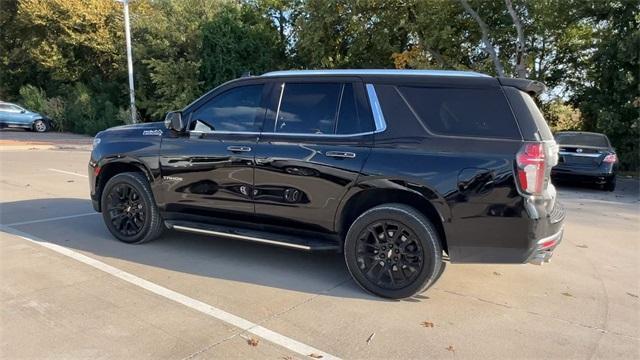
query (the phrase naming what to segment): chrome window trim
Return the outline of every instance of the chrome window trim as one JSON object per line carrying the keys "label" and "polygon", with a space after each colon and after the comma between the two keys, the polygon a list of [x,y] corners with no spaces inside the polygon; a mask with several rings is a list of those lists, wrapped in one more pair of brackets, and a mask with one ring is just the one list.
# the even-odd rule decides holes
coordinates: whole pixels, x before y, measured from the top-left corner
{"label": "chrome window trim", "polygon": [[376,130],[374,132],[381,132],[386,130],[386,122],[383,115],[380,103],[377,96],[374,85],[372,84],[366,84],[366,88],[369,100],[369,102],[373,116]]}
{"label": "chrome window trim", "polygon": [[439,76],[462,77],[490,77],[490,76],[482,73],[467,71],[439,70],[409,70],[387,69],[337,69],[335,70],[289,70],[268,72],[260,76],[264,77],[295,76],[332,75],[348,75],[352,76],[367,75],[390,75],[419,76]]}
{"label": "chrome window trim", "polygon": [[[375,89],[373,84],[366,84],[366,88],[369,101],[374,120],[375,130],[367,132],[348,134],[323,134],[301,133],[283,133],[275,132],[275,124],[274,127],[274,132],[246,132],[224,131],[213,131],[207,134],[226,134],[249,135],[255,135],[260,136],[264,135],[273,136],[289,136],[302,137],[325,138],[340,138],[364,136],[380,133],[386,130],[387,127]],[[280,105],[285,84],[283,82],[278,105],[276,116],[279,115]],[[277,123],[277,117],[276,118],[276,125]]]}
{"label": "chrome window trim", "polygon": [[281,85],[281,89],[279,97],[277,109],[276,114],[274,121],[274,127],[273,132],[275,133],[277,129],[277,125],[280,112],[282,97],[283,99],[283,94],[286,82],[285,84],[284,81]]}

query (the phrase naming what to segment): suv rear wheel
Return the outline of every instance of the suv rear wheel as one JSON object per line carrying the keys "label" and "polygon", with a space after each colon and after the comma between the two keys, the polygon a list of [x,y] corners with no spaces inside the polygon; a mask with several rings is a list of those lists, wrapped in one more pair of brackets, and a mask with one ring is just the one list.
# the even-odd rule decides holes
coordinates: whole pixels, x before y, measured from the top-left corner
{"label": "suv rear wheel", "polygon": [[139,244],[153,239],[161,235],[164,226],[150,189],[149,183],[143,174],[134,172],[124,172],[116,175],[107,181],[101,197],[101,208],[104,220],[110,232],[119,240],[126,243]]}
{"label": "suv rear wheel", "polygon": [[442,263],[442,249],[437,231],[431,222],[417,210],[409,206],[401,204],[385,204],[370,209],[357,218],[351,226],[346,236],[344,253],[347,266],[354,280],[364,289],[372,293],[383,297],[399,299],[413,296],[423,291],[435,281],[440,274]]}

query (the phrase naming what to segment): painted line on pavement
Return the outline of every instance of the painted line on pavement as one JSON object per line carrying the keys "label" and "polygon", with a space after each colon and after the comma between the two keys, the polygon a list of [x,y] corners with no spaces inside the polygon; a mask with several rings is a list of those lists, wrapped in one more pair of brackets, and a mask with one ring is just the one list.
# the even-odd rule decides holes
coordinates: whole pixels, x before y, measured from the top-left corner
{"label": "painted line on pavement", "polygon": [[64,174],[73,175],[85,178],[88,178],[88,175],[80,174],[63,170],[56,169],[50,168],[47,170]]}
{"label": "painted line on pavement", "polygon": [[12,234],[32,243],[39,245],[95,268],[151,292],[232,325],[246,332],[251,333],[273,343],[306,357],[311,354],[320,355],[324,359],[339,359],[339,358],[308,345],[295,340],[261,326],[250,321],[200,301],[146,280],[83,254],[62,246],[58,245],[5,225],[0,225],[0,230],[6,233]]}
{"label": "painted line on pavement", "polygon": [[85,213],[73,215],[64,216],[48,218],[33,220],[18,222],[6,224],[0,224],[2,226],[9,226],[7,227],[25,225],[52,221],[69,219],[87,216],[93,215],[97,215],[101,214],[97,212],[92,212],[90,213]]}

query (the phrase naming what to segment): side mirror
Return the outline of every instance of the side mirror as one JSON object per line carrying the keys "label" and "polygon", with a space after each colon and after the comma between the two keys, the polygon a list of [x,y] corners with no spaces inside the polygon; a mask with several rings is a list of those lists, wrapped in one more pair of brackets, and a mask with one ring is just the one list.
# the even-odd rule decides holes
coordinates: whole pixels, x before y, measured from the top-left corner
{"label": "side mirror", "polygon": [[25,112],[26,114],[26,110],[21,110],[20,113],[24,114]]}
{"label": "side mirror", "polygon": [[172,111],[174,112],[168,112],[165,118],[165,127],[168,129],[173,130],[177,132],[183,132],[185,129],[185,124],[183,121],[181,112],[177,111]]}

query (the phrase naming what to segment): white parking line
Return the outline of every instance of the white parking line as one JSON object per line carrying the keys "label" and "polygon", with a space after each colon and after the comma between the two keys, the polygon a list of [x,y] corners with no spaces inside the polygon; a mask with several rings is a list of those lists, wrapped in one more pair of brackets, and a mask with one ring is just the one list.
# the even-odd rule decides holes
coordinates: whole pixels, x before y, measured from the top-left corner
{"label": "white parking line", "polygon": [[97,212],[92,212],[90,213],[85,213],[73,215],[57,217],[41,219],[25,221],[13,223],[6,224],[2,224],[0,225],[7,226],[16,226],[32,224],[52,221],[69,219],[87,216],[101,214]]}
{"label": "white parking line", "polygon": [[88,178],[88,175],[81,174],[57,169],[50,168],[47,170],[51,171],[65,174],[79,176],[79,177]]}
{"label": "white parking line", "polygon": [[337,357],[263,327],[250,321],[200,301],[164,287],[146,280],[85,255],[65,247],[50,242],[5,225],[0,225],[0,230],[6,233],[12,234],[32,243],[39,245],[95,268],[146,290],[227,323],[301,355],[306,357],[311,354],[320,355],[324,359],[340,359]]}

